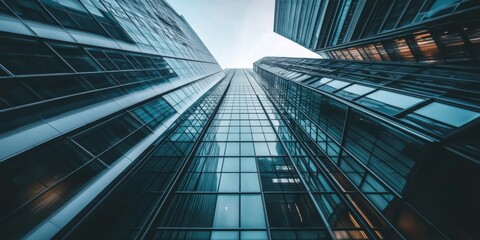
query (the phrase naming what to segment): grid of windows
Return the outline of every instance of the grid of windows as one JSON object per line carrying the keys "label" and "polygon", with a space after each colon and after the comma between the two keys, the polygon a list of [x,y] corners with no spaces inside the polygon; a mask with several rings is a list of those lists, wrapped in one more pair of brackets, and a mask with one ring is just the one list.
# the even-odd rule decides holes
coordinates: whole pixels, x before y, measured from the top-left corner
{"label": "grid of windows", "polygon": [[[461,165],[469,163],[464,154],[476,160],[478,145],[468,140],[463,139],[461,150],[463,154],[454,153],[446,149],[455,146],[457,151],[459,146],[458,142],[430,138],[404,127],[407,122],[411,128],[418,127],[433,135],[445,137],[446,133],[457,134],[456,140],[478,131],[477,127],[479,122],[478,110],[456,98],[450,98],[449,105],[440,97],[435,102],[436,95],[430,89],[418,95],[411,93],[397,97],[389,90],[381,90],[387,79],[408,79],[413,67],[398,65],[404,73],[387,72],[386,66],[319,60],[276,58],[267,58],[255,63],[255,70],[260,76],[258,80],[270,99],[298,136],[322,156],[320,160],[333,175],[342,188],[349,192],[348,197],[365,208],[363,214],[370,217],[368,222],[375,226],[382,228],[386,221],[407,237],[412,233],[399,223],[400,216],[409,211],[410,220],[415,219],[416,225],[427,230],[425,237],[442,236],[446,234],[452,237],[457,236],[463,229],[452,230],[444,224],[453,220],[449,214],[432,215],[439,208],[432,208],[430,204],[438,202],[445,208],[454,208],[457,198],[453,198],[448,201],[439,201],[429,197],[423,201],[419,199],[426,195],[418,192],[427,185],[416,186],[416,183],[425,181],[421,176],[435,167],[441,167],[455,155]],[[364,109],[357,102],[385,116],[396,114],[361,102],[366,98],[381,102],[392,110],[400,108],[411,108],[404,114],[397,114],[396,118],[382,117]],[[341,89],[328,91],[332,88],[320,88],[337,78],[353,83]],[[441,78],[441,69],[417,69],[417,72],[425,72],[436,73]],[[357,75],[354,71],[350,75],[339,73],[350,67],[362,72]],[[436,188],[436,182],[443,177],[440,175],[429,183],[427,188]],[[312,74],[311,70],[315,65],[323,75]],[[465,72],[459,73],[458,78],[451,82],[460,80]],[[461,171],[452,174],[462,175],[470,170]],[[327,69],[336,69],[335,77]],[[335,193],[327,202],[335,202]],[[449,76],[457,76],[455,71],[449,71]],[[467,190],[462,193],[474,198],[479,198],[469,194]],[[462,216],[452,221],[464,221]],[[445,195],[454,190],[444,189]],[[469,180],[461,184],[470,185]],[[425,96],[429,96],[430,100],[424,100]],[[477,166],[473,172],[478,171]],[[375,80],[373,73],[377,75]],[[469,234],[473,233],[471,228]]]}

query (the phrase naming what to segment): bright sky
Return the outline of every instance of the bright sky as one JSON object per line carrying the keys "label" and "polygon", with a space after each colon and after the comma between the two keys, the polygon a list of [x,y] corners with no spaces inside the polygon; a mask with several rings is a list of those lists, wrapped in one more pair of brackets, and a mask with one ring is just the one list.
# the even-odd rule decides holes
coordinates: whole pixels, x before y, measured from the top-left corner
{"label": "bright sky", "polygon": [[273,32],[274,10],[275,0],[167,0],[170,4],[179,14],[183,15],[199,36],[220,64],[222,68],[252,68],[254,62],[265,56],[311,57],[318,58],[320,56],[314,53],[292,41],[281,36]]}

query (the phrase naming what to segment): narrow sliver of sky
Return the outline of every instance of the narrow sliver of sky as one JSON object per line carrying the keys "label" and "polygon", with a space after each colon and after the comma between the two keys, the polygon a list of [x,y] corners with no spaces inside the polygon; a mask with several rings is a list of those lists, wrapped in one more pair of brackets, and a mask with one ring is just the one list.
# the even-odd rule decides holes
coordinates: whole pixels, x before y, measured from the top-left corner
{"label": "narrow sliver of sky", "polygon": [[223,68],[252,68],[254,62],[265,56],[278,56],[319,58],[318,55],[299,45],[273,32],[274,10],[275,0],[168,0],[169,4],[180,14],[183,15],[205,44]]}

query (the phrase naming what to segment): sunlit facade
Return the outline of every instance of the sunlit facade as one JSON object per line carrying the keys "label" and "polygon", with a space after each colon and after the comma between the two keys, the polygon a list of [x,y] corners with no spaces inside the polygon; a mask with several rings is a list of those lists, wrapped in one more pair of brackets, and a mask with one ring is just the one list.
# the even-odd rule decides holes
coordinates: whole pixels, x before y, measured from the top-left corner
{"label": "sunlit facade", "polygon": [[439,0],[411,1],[406,0],[378,1],[345,0],[337,1],[326,1],[306,0],[302,1],[276,0],[274,32],[286,37],[319,54],[325,58],[349,60],[418,62],[425,63],[478,64],[480,60],[480,4],[474,0]]}
{"label": "sunlit facade", "polygon": [[144,151],[194,102],[225,76],[221,68],[185,20],[164,1],[98,0],[6,0],[0,2],[0,203],[0,239],[19,239],[23,237],[34,239],[48,239],[57,233],[80,212],[120,174],[138,160],[140,153]]}
{"label": "sunlit facade", "polygon": [[[475,189],[480,185],[480,145],[477,138],[480,134],[479,81],[480,74],[479,69],[455,68],[422,64],[382,63],[318,59],[264,58],[254,63],[254,69],[261,77],[261,83],[266,94],[303,142],[319,155],[315,159],[320,168],[328,172],[340,190],[340,194],[344,194],[353,208],[378,235],[369,239],[394,239],[402,237],[406,239],[475,239],[479,237],[476,226],[480,220],[478,216],[480,195]],[[390,229],[391,236],[376,229]]]}

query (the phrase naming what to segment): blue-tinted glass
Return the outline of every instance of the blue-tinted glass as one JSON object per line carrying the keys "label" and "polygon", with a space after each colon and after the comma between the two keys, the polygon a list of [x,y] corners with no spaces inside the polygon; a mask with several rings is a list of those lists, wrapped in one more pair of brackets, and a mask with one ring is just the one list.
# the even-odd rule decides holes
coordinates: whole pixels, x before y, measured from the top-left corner
{"label": "blue-tinted glass", "polygon": [[219,190],[221,192],[238,192],[239,190],[239,174],[237,173],[222,173],[221,178]]}
{"label": "blue-tinted glass", "polygon": [[241,215],[240,213],[241,222],[240,226],[243,228],[265,228],[266,226],[262,199],[260,194],[242,194],[241,197]]}
{"label": "blue-tinted glass", "polygon": [[215,214],[214,218],[213,227],[218,228],[239,228],[239,195],[218,195],[217,201],[215,209]]}
{"label": "blue-tinted glass", "polygon": [[256,173],[241,173],[241,191],[244,192],[258,192],[260,191],[260,187],[259,183],[258,174]]}
{"label": "blue-tinted glass", "polygon": [[241,158],[241,171],[244,172],[256,172],[257,170],[255,159],[256,158]]}
{"label": "blue-tinted glass", "polygon": [[383,90],[379,90],[366,96],[356,101],[365,106],[385,113],[390,115],[394,115],[402,110],[410,107],[423,101],[423,99],[396,93]]}
{"label": "blue-tinted glass", "polygon": [[459,127],[479,117],[480,113],[456,107],[449,105],[436,102],[427,105],[413,112],[416,114],[430,118],[437,121],[445,123],[451,125],[455,127]]}
{"label": "blue-tinted glass", "polygon": [[210,240],[238,240],[239,238],[239,232],[235,231],[212,231],[211,235]]}

